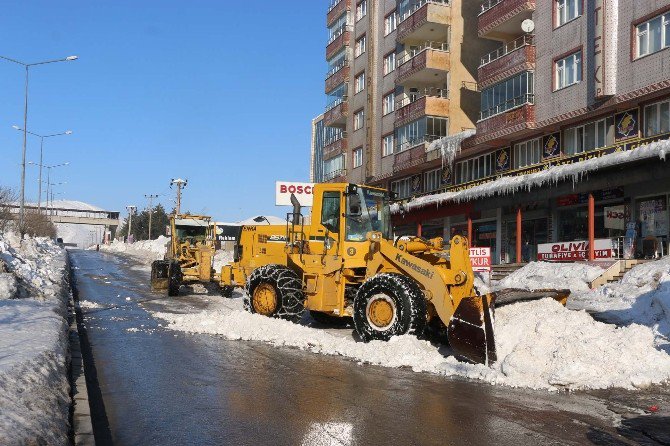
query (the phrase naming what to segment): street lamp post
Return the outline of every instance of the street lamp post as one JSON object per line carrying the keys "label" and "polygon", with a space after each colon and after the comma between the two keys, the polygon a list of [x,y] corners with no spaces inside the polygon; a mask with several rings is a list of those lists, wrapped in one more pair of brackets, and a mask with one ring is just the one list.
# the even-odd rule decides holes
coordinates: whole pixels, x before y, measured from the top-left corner
{"label": "street lamp post", "polygon": [[[47,135],[41,135],[28,131],[26,132],[34,136],[39,137],[41,141],[40,146],[39,176],[38,181],[40,185],[38,192],[38,213],[41,213],[41,190],[42,178],[43,156],[43,149],[44,139],[47,138],[64,135],[69,135],[73,133],[71,130],[67,130],[67,131],[59,133]],[[11,126],[20,131],[24,131],[24,130],[15,125]]]}
{"label": "street lamp post", "polygon": [[69,56],[65,58],[32,63],[26,63],[7,57],[0,55],[0,58],[16,64],[22,65],[25,69],[25,91],[24,114],[23,139],[21,182],[20,213],[19,218],[19,230],[23,232],[25,213],[25,176],[26,160],[27,138],[28,96],[29,74],[29,68],[33,66],[41,65],[59,62],[72,61],[77,60],[79,56]]}
{"label": "street lamp post", "polygon": [[[46,180],[47,188],[46,192],[47,196],[47,212],[49,208],[48,202],[50,197],[49,194],[50,186],[57,184],[50,182],[50,172],[52,168],[61,167],[69,165],[69,162],[67,162],[55,165],[44,165],[41,163],[28,162],[27,164],[39,166],[41,170],[42,166],[47,169],[47,182]],[[41,195],[42,181],[39,182],[40,193]],[[57,183],[59,184],[66,184],[64,183]]]}
{"label": "street lamp post", "polygon": [[128,234],[127,242],[131,241],[130,240],[132,228],[132,217],[137,207],[133,205],[126,206],[127,209],[129,214]]}

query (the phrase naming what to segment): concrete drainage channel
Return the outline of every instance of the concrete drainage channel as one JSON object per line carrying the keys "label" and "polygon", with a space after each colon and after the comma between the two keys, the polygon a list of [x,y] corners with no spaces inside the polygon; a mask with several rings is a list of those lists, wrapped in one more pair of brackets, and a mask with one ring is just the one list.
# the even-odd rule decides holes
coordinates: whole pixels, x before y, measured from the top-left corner
{"label": "concrete drainage channel", "polygon": [[71,411],[71,440],[75,446],[103,445],[111,444],[111,437],[97,379],[96,369],[86,331],[79,302],[75,276],[70,264],[70,278],[71,292],[68,307],[69,339],[71,356],[70,379],[73,404]]}

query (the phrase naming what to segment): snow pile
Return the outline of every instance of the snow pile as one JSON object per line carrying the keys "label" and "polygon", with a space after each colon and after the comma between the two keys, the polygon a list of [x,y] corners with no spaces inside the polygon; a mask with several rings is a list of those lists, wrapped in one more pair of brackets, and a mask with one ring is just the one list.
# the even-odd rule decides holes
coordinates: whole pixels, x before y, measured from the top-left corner
{"label": "snow pile", "polygon": [[68,439],[70,398],[67,376],[67,325],[64,318],[67,294],[65,290],[66,262],[64,251],[51,241],[43,238],[20,240],[15,235],[0,234],[0,257],[4,272],[0,274],[0,350],[0,444],[70,444]]}
{"label": "snow pile", "polygon": [[159,260],[163,259],[166,253],[167,246],[170,241],[170,238],[163,236],[159,236],[157,239],[153,240],[138,241],[134,243],[130,244],[115,239],[110,245],[100,245],[100,250],[109,252],[125,254],[141,260],[144,262],[150,263],[155,260]]}
{"label": "snow pile", "polygon": [[407,203],[392,205],[392,213],[399,213],[433,204],[438,205],[448,202],[463,202],[478,198],[489,197],[499,194],[512,194],[521,190],[528,190],[548,184],[555,184],[566,179],[570,179],[575,183],[588,173],[599,169],[643,159],[657,157],[662,160],[666,160],[666,156],[670,151],[670,140],[663,140],[644,145],[632,150],[609,154],[576,163],[550,167],[540,172],[525,175],[513,176],[507,176],[493,181],[456,192],[447,192],[419,197]]}
{"label": "snow pile", "polygon": [[497,283],[495,289],[502,289],[511,288],[528,290],[549,289],[570,289],[572,292],[589,290],[589,283],[601,275],[604,271],[601,267],[581,262],[569,263],[531,262],[508,276]]}
{"label": "snow pile", "polygon": [[469,129],[462,132],[439,139],[430,143],[427,151],[429,152],[433,150],[440,150],[443,165],[452,165],[457,155],[460,154],[462,142],[466,139],[476,134],[475,129]]}
{"label": "snow pile", "polygon": [[55,223],[57,233],[57,237],[62,238],[64,243],[72,243],[76,244],[78,248],[83,249],[87,248],[102,241],[104,236],[104,226],[98,225],[91,225],[67,223]]}
{"label": "snow pile", "polygon": [[189,333],[217,334],[232,340],[250,340],[266,342],[276,346],[287,346],[322,354],[341,356],[365,363],[391,367],[408,367],[415,371],[477,379],[494,384],[550,390],[619,387],[633,389],[670,380],[670,356],[654,347],[654,334],[648,327],[636,326],[620,328],[593,320],[585,311],[569,311],[551,298],[505,306],[496,311],[496,340],[498,360],[492,367],[460,362],[452,356],[444,356],[437,345],[408,335],[392,338],[389,342],[375,341],[364,343],[355,341],[350,330],[325,330],[269,318],[228,307],[190,314],[154,313],[155,317],[165,320],[168,328]]}
{"label": "snow pile", "polygon": [[215,272],[219,273],[224,265],[231,263],[233,260],[233,252],[226,250],[217,250],[213,258],[213,268]]}
{"label": "snow pile", "polygon": [[623,276],[622,281],[609,284],[587,293],[582,293],[574,296],[572,305],[585,309],[593,313],[597,313],[597,318],[621,325],[639,324],[651,327],[657,334],[666,338],[670,338],[670,257],[666,257],[660,260],[637,265]]}

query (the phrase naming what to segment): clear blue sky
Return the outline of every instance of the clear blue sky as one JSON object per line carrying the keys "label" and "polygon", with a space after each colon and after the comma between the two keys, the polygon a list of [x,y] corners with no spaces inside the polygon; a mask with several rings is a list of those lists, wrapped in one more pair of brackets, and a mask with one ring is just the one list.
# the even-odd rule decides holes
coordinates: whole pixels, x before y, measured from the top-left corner
{"label": "clear blue sky", "polygon": [[[274,207],[274,180],[308,181],[311,119],[323,111],[326,33],[325,24],[326,0],[301,0],[291,3],[262,0],[252,2],[163,0],[65,1],[39,0],[35,1],[2,1],[3,13],[0,19],[1,55],[28,62],[78,55],[79,61],[31,67],[28,130],[44,134],[72,129],[73,135],[45,140],[45,165],[70,161],[70,166],[53,170],[58,182],[66,181],[58,198],[84,201],[111,210],[125,211],[126,204],[146,206],[145,194],[163,194],[159,199],[167,207],[173,207],[173,191],[168,188],[171,177],[188,178],[183,200],[185,210],[212,215],[221,220],[235,220],[257,214],[282,215],[286,209]],[[0,59],[0,151],[0,184],[19,189],[22,134],[10,126],[23,124],[23,68]],[[27,199],[37,201],[37,167],[27,166]],[[39,140],[29,135],[28,161],[39,161]]]}

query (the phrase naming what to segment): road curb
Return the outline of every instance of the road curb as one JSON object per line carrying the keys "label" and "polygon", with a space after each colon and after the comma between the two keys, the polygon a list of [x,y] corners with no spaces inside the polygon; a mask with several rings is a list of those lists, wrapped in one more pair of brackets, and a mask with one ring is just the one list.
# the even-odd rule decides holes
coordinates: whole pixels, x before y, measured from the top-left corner
{"label": "road curb", "polygon": [[95,439],[93,431],[89,398],[86,380],[86,372],[81,349],[80,336],[78,329],[76,313],[80,312],[79,303],[75,302],[72,290],[70,290],[68,304],[69,343],[70,347],[70,376],[72,403],[71,419],[74,445],[79,446],[95,446]]}

